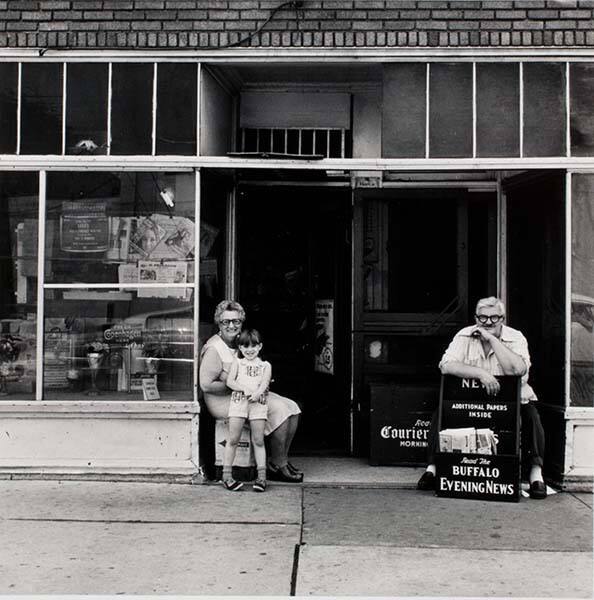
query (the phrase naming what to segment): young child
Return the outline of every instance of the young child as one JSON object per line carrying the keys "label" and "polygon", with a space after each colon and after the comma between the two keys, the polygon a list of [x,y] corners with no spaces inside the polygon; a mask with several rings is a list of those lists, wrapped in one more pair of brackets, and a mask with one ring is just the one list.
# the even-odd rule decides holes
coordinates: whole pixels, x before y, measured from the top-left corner
{"label": "young child", "polygon": [[258,357],[263,345],[258,330],[249,329],[241,332],[238,338],[240,357],[235,359],[231,366],[227,380],[227,386],[233,390],[229,411],[229,438],[225,449],[223,465],[223,484],[229,491],[238,491],[244,485],[232,479],[232,467],[241,433],[246,417],[250,422],[251,437],[257,469],[257,478],[253,485],[254,491],[262,492],[266,491],[266,452],[264,442],[264,429],[267,416],[266,394],[271,378],[271,364]]}

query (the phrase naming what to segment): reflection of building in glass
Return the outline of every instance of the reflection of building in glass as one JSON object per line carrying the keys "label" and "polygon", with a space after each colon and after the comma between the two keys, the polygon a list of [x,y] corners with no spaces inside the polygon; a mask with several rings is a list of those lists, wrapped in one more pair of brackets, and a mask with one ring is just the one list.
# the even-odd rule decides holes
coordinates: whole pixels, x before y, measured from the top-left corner
{"label": "reflection of building in glass", "polygon": [[594,406],[594,299],[574,294],[572,297],[571,318],[571,403],[575,406]]}

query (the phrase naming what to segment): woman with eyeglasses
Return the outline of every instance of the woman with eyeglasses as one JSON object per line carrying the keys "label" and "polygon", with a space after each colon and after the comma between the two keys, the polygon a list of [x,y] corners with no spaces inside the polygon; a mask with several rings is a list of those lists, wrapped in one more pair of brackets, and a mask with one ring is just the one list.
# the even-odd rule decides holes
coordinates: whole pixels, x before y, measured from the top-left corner
{"label": "woman with eyeglasses", "polygon": [[[439,364],[441,374],[480,380],[488,395],[496,395],[501,387],[495,376],[512,375],[521,377],[521,405],[522,445],[523,451],[530,461],[530,497],[537,499],[546,498],[546,486],[543,479],[542,470],[545,440],[543,427],[537,410],[534,405],[537,398],[535,393],[528,383],[528,374],[531,363],[526,339],[521,332],[505,325],[505,304],[497,297],[487,297],[479,300],[476,306],[474,325],[465,327],[456,334],[446,350]],[[439,445],[439,433],[437,429],[437,419],[434,415],[428,437],[428,465],[417,485],[418,489],[426,490],[435,489],[435,477],[436,469],[434,461]]]}
{"label": "woman with eyeglasses", "polygon": [[[216,306],[214,320],[219,329],[218,333],[209,338],[202,348],[199,377],[207,409],[215,419],[227,419],[232,392],[226,384],[230,367],[237,355],[237,340],[246,317],[243,307],[237,302],[225,299]],[[268,477],[273,481],[299,482],[303,480],[303,474],[288,459],[289,450],[296,431],[301,410],[293,400],[269,391],[267,395],[268,415],[264,431],[270,442],[270,455],[268,465]]]}

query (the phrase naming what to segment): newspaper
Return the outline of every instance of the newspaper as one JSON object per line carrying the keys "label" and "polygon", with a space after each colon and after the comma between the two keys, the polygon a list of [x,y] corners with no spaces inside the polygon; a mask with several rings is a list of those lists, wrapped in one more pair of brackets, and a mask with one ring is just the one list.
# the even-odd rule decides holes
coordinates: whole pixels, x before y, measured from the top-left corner
{"label": "newspaper", "polygon": [[476,428],[459,428],[457,429],[446,429],[441,431],[439,435],[440,441],[440,451],[450,453],[476,453]]}
{"label": "newspaper", "polygon": [[461,428],[445,429],[439,432],[439,447],[441,452],[491,455],[497,453],[497,437],[491,429],[476,429],[471,427],[469,428]]}

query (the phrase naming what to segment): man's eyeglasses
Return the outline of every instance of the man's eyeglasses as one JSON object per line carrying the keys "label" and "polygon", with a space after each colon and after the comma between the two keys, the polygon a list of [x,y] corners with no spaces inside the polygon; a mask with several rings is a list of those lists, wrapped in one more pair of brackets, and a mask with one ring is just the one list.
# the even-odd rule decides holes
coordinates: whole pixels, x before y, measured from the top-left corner
{"label": "man's eyeglasses", "polygon": [[232,324],[235,326],[239,326],[243,323],[243,319],[224,319],[220,321],[220,324],[224,326],[225,327],[227,327]]}
{"label": "man's eyeglasses", "polygon": [[479,323],[483,324],[484,325],[490,322],[491,324],[495,324],[504,319],[504,315],[475,315],[475,316]]}

